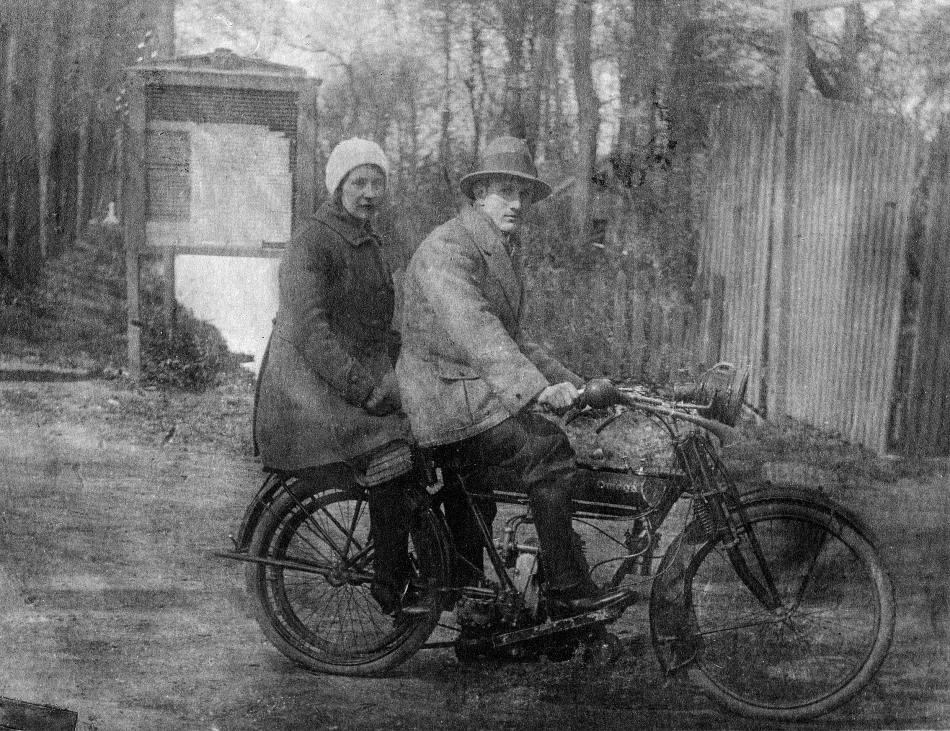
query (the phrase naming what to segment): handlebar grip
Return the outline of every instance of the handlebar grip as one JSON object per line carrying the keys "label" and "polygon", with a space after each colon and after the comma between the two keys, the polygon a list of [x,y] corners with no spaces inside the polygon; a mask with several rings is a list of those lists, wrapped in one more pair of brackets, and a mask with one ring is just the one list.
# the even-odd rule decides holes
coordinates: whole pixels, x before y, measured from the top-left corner
{"label": "handlebar grip", "polygon": [[580,395],[574,407],[581,408],[588,406],[595,409],[606,408],[616,403],[620,400],[619,391],[613,382],[605,378],[597,378],[589,380],[580,391]]}

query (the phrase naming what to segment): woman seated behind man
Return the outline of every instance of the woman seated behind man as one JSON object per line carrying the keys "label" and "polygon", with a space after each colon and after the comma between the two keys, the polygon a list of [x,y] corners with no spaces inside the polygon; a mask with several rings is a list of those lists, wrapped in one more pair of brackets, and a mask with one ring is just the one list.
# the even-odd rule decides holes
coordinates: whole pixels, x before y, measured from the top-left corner
{"label": "woman seated behind man", "polygon": [[278,313],[259,378],[254,424],[255,443],[265,467],[296,475],[304,487],[349,484],[376,458],[389,454],[391,469],[369,491],[370,516],[375,549],[375,577],[371,593],[386,613],[397,612],[405,598],[409,575],[403,500],[411,480],[408,457],[409,427],[400,410],[399,390],[393,370],[400,338],[392,326],[395,298],[392,271],[399,266],[400,253],[377,234],[372,225],[385,197],[389,164],[379,145],[355,137],[336,145],[327,162],[325,180],[330,197],[290,244],[280,264]]}

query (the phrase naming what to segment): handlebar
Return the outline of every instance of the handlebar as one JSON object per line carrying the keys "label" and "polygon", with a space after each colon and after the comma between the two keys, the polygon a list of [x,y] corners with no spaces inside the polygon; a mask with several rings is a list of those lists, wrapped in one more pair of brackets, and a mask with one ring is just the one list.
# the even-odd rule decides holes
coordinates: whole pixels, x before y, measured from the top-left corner
{"label": "handlebar", "polygon": [[677,401],[669,401],[644,395],[632,389],[621,388],[605,377],[589,380],[580,391],[580,396],[574,406],[578,411],[586,407],[601,409],[620,404],[658,415],[695,424],[715,435],[723,445],[736,441],[736,430],[731,426],[714,419],[700,416],[693,411],[710,409],[711,404],[700,404]]}

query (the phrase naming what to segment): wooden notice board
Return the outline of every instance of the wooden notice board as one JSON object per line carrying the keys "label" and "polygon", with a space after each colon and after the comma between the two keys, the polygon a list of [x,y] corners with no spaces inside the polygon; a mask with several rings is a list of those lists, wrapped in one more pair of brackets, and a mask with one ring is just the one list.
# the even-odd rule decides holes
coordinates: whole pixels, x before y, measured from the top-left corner
{"label": "wooden notice board", "polygon": [[299,68],[241,57],[223,48],[207,55],[180,57],[156,64],[130,68],[129,137],[126,152],[124,215],[127,267],[129,368],[133,378],[139,378],[141,365],[140,336],[139,259],[145,251],[164,255],[166,279],[165,308],[169,327],[174,320],[174,262],[177,254],[253,257],[278,257],[299,222],[312,214],[315,199],[316,99],[320,83]]}

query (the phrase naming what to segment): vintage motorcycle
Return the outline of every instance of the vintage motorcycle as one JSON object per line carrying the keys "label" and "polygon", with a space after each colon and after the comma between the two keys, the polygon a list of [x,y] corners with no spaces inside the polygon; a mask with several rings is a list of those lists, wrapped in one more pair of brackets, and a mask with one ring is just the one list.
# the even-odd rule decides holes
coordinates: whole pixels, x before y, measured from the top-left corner
{"label": "vintage motorcycle", "polygon": [[[412,455],[419,482],[412,499],[410,538],[413,573],[409,588],[423,596],[423,611],[386,616],[370,595],[374,548],[369,536],[367,489],[356,482],[318,486],[272,471],[247,509],[233,549],[219,555],[246,562],[246,582],[263,633],[286,656],[312,671],[348,675],[376,675],[389,671],[423,648],[453,646],[461,661],[487,656],[570,658],[582,643],[587,659],[608,660],[622,650],[617,637],[606,628],[618,622],[649,581],[649,634],[663,672],[687,679],[734,712],[772,721],[794,721],[818,716],[847,702],[869,682],[889,650],[895,622],[894,590],[868,530],[854,514],[818,491],[766,488],[740,492],[721,459],[720,448],[733,439],[747,384],[729,364],[719,364],[696,383],[665,396],[595,378],[587,384],[571,416],[602,418],[597,434],[651,419],[666,436],[672,459],[658,467],[624,455],[577,461],[586,486],[574,500],[574,530],[584,543],[593,581],[616,590],[614,602],[574,617],[550,616],[526,495],[495,488],[503,533],[496,539],[476,508],[477,495],[463,485],[468,506],[481,531],[489,565],[476,581],[460,586],[454,579],[458,560],[434,497],[442,487],[442,469],[421,452]],[[665,522],[678,528],[672,540],[662,531]],[[453,623],[442,623],[443,611],[454,609]],[[454,639],[431,641],[436,630]]]}

